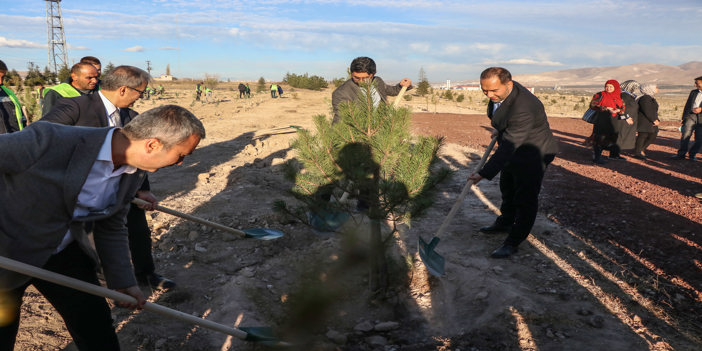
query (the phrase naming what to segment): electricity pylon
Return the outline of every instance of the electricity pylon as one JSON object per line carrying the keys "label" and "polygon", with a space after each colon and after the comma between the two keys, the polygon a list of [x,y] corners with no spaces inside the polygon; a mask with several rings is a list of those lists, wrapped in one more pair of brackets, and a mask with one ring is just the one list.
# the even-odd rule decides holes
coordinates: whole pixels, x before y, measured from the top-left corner
{"label": "electricity pylon", "polygon": [[48,67],[56,73],[63,67],[68,65],[65,36],[60,5],[61,0],[46,0],[46,17],[47,25],[48,47]]}

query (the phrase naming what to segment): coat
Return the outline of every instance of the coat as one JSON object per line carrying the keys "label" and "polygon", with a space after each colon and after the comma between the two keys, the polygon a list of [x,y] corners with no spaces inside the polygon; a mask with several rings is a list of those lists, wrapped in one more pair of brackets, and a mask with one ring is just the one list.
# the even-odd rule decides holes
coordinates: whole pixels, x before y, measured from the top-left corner
{"label": "coat", "polygon": [[639,132],[654,133],[658,133],[658,127],[652,124],[653,122],[658,120],[658,110],[659,106],[656,100],[652,96],[648,95],[644,95],[638,100],[639,109],[638,114],[639,118],[637,130]]}
{"label": "coat", "polygon": [[629,125],[625,120],[618,119],[613,121],[614,131],[618,134],[616,143],[622,150],[627,149],[633,149],[635,146],[638,118],[638,104],[634,97],[628,93],[623,91],[621,94],[622,100],[624,101],[626,114],[631,118],[633,125]]}
{"label": "coat", "polygon": [[549,125],[543,104],[536,96],[517,82],[513,82],[513,89],[494,113],[492,112],[494,104],[491,100],[488,104],[487,113],[492,125],[498,132],[498,148],[479,173],[483,178],[492,179],[509,163],[516,164],[539,162],[545,167],[547,157],[551,159],[558,151],[558,146]]}
{"label": "coat", "polygon": [[[125,174],[121,177],[115,203],[100,213],[92,214],[77,221],[73,221],[73,214],[79,193],[97,157],[99,151],[110,129],[73,127],[38,121],[19,132],[0,135],[0,203],[5,204],[0,215],[0,255],[39,267],[44,266],[70,228],[77,242],[90,257],[95,256],[88,242],[82,221],[92,221],[94,243],[102,265],[108,287],[112,289],[126,288],[137,284],[132,270],[125,221],[130,202],[144,178],[145,172],[140,170],[132,174]],[[27,282],[31,278],[11,271],[0,269],[0,290],[14,289]]]}
{"label": "coat", "polygon": [[684,124],[686,120],[692,120],[696,124],[702,124],[702,114],[695,114],[691,111],[693,107],[701,107],[699,106],[692,106],[698,94],[702,94],[699,89],[693,89],[690,93],[686,102],[682,115],[682,123]]}
{"label": "coat", "polygon": [[[361,92],[360,87],[350,79],[349,79],[332,92],[332,105],[334,113],[333,121],[336,122],[340,121],[339,110],[339,105],[343,102],[351,102],[356,100],[360,96]],[[387,96],[397,96],[403,87],[399,84],[392,86],[387,85],[380,77],[374,76],[373,80],[382,101],[387,103]]]}

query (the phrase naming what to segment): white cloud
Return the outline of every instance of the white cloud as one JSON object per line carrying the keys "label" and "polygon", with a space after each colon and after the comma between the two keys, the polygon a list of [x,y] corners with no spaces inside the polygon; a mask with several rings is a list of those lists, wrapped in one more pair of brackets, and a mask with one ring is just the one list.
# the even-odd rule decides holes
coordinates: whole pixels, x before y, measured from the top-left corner
{"label": "white cloud", "polygon": [[523,59],[513,59],[500,62],[499,63],[505,64],[524,65],[528,65],[549,66],[562,66],[563,64],[559,62],[550,61],[546,60],[540,61],[538,60],[522,58]]}
{"label": "white cloud", "polygon": [[0,47],[21,48],[46,48],[46,45],[20,39],[9,39],[4,37],[0,37]]}
{"label": "white cloud", "polygon": [[174,51],[181,50],[178,48],[167,46],[166,46],[164,47],[159,48],[159,50]]}
{"label": "white cloud", "polygon": [[418,42],[414,43],[410,43],[410,49],[416,52],[418,52],[425,53],[430,51],[431,46],[429,43],[423,42]]}
{"label": "white cloud", "polygon": [[232,28],[230,29],[229,29],[228,33],[233,36],[237,36],[240,32],[239,28]]}
{"label": "white cloud", "polygon": [[85,50],[89,50],[89,48],[85,46],[75,46],[68,43],[67,44],[68,48],[74,50],[80,50],[84,51]]}
{"label": "white cloud", "polygon": [[122,51],[135,52],[142,52],[146,50],[141,46],[134,46],[125,49]]}

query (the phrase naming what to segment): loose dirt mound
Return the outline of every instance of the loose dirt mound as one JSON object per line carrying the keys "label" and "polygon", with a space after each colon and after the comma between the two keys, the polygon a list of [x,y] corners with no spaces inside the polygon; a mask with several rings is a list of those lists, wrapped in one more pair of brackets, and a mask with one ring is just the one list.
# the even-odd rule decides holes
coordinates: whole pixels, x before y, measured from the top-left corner
{"label": "loose dirt mound", "polygon": [[[488,255],[505,238],[478,233],[478,228],[493,221],[499,201],[498,181],[482,181],[464,203],[436,250],[447,259],[446,275],[440,279],[428,276],[416,254],[418,234],[428,239],[434,235],[490,138],[485,115],[414,114],[413,125],[416,132],[446,136],[447,143],[440,156],[443,163],[457,172],[439,188],[436,205],[409,227],[404,226],[393,242],[391,269],[396,286],[384,301],[368,295],[364,264],[353,262],[355,250],[339,235],[316,233],[303,225],[272,213],[272,202],[286,197],[290,185],[283,177],[281,164],[294,156],[288,145],[294,134],[272,129],[292,125],[312,128],[312,115],[328,114],[330,91],[318,92],[285,90],[287,98],[275,99],[262,95],[240,101],[235,91],[216,91],[216,104],[194,103],[188,93],[139,103],[140,111],[168,102],[188,107],[204,122],[209,136],[183,165],[162,170],[151,176],[152,189],[165,206],[237,228],[268,227],[283,230],[287,236],[273,241],[242,239],[161,213],[151,214],[157,270],[180,284],[174,291],[152,294],[151,301],[231,326],[272,326],[282,330],[306,330],[320,350],[698,350],[702,348],[700,314],[702,310],[702,213],[693,193],[702,191],[700,163],[667,160],[680,134],[664,130],[648,153],[650,161],[612,161],[604,167],[591,165],[589,151],[580,145],[591,127],[577,118],[553,118],[549,121],[560,142],[561,153],[547,171],[541,198],[541,212],[531,236],[509,260],[493,260]],[[259,346],[146,312],[137,313],[115,308],[118,333],[124,350],[256,350]],[[39,294],[29,289],[16,350],[74,349],[60,319]],[[289,307],[306,301],[308,315]]]}

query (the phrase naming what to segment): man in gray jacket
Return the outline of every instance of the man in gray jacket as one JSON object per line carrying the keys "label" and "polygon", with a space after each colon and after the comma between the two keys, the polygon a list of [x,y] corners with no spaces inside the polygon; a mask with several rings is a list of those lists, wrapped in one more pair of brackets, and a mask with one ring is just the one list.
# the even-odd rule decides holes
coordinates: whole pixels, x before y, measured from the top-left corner
{"label": "man in gray jacket", "polygon": [[[90,128],[67,126],[39,121],[16,133],[0,135],[0,203],[5,204],[0,214],[0,255],[94,284],[99,284],[95,267],[99,258],[108,288],[124,292],[137,300],[137,304],[119,303],[124,307],[136,308],[144,306],[145,298],[138,286],[131,266],[125,219],[131,201],[144,178],[144,170],[153,172],[163,167],[182,163],[184,157],[190,154],[205,135],[204,127],[194,115],[182,107],[167,105],[146,111],[123,128]],[[44,295],[61,315],[78,348],[82,350],[120,350],[108,304],[105,299],[9,271],[0,269],[0,309],[10,322],[0,326],[0,350],[12,350],[19,325],[20,311],[24,290],[31,284]],[[88,240],[87,228],[92,228],[96,253]]]}
{"label": "man in gray jacket", "polygon": [[[690,160],[694,161],[698,160],[696,155],[702,147],[702,140],[699,140],[702,136],[702,76],[695,78],[695,85],[696,89],[692,90],[689,95],[682,113],[682,123],[681,132],[682,132],[679,150],[672,158],[679,160],[685,159],[687,153]],[[689,143],[693,133],[695,140],[693,144],[690,148]]]}
{"label": "man in gray jacket", "polygon": [[339,105],[344,102],[350,102],[356,100],[362,93],[359,84],[363,82],[372,82],[374,88],[373,92],[375,96],[373,97],[375,106],[381,102],[387,103],[387,96],[394,96],[398,95],[403,86],[411,90],[411,80],[407,78],[402,79],[401,82],[394,86],[386,85],[384,81],[379,77],[375,76],[376,72],[376,64],[370,57],[357,57],[352,62],[349,68],[352,77],[335,90],[332,95],[332,103],[334,114],[333,123],[340,122],[339,111]]}

